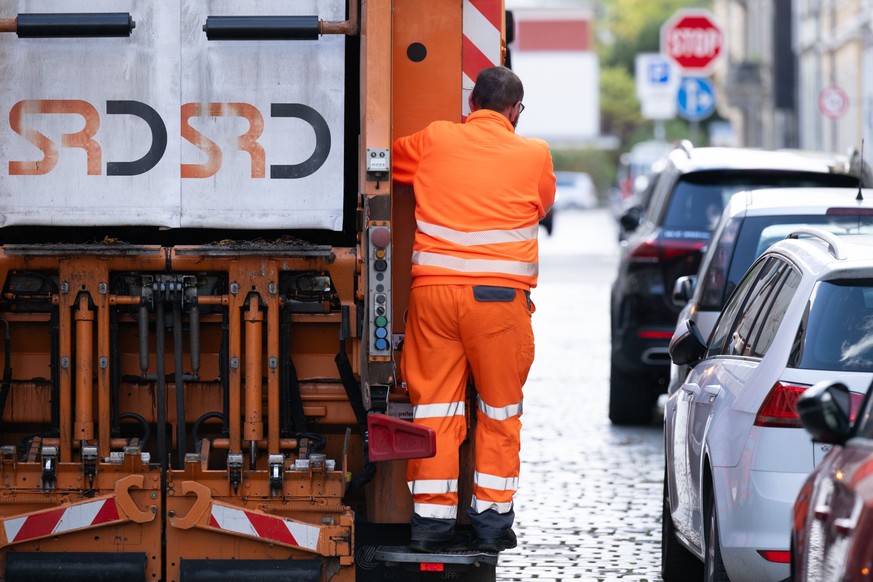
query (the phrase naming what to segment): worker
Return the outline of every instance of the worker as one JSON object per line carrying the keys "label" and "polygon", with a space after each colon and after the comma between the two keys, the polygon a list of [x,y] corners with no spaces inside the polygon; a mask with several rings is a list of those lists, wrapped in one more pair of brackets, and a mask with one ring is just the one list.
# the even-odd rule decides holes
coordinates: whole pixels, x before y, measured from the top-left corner
{"label": "worker", "polygon": [[[514,131],[524,107],[522,81],[505,66],[482,69],[468,100],[471,112],[463,124],[437,120],[419,132],[396,139],[393,149],[393,180],[413,186],[416,225],[411,268],[412,283],[400,369],[413,407],[414,422],[435,430],[437,442],[435,457],[408,462],[407,478],[414,502],[409,549],[420,553],[472,549],[494,553],[515,547],[513,498],[518,486],[522,392],[534,355],[530,289],[536,285],[538,273],[538,223],[554,202],[556,183],[550,151],[545,141],[518,136]],[[458,510],[459,448],[466,437],[466,393],[471,374],[478,398],[471,507],[467,510],[475,538],[464,539],[454,531]]]}

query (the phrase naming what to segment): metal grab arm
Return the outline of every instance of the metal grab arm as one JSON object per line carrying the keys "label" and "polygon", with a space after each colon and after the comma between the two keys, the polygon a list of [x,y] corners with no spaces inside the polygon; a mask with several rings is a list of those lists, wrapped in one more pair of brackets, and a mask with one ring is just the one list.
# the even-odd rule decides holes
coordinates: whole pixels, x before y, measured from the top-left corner
{"label": "metal grab arm", "polygon": [[145,523],[155,519],[157,513],[150,508],[143,510],[131,499],[130,488],[142,489],[145,481],[144,476],[140,474],[120,478],[111,494],[62,505],[58,507],[7,517],[0,519],[0,549],[12,545],[89,529],[128,522]]}
{"label": "metal grab arm", "polygon": [[359,26],[358,3],[354,0],[349,3],[349,15],[346,21],[329,21],[319,20],[317,16],[291,16],[285,15],[263,16],[208,16],[203,28],[208,40],[317,40],[319,35],[330,34],[357,35]]}
{"label": "metal grab arm", "polygon": [[20,38],[59,38],[82,37],[129,37],[136,25],[129,13],[40,13],[36,14],[20,14],[14,19],[0,19],[0,32],[16,32]]}

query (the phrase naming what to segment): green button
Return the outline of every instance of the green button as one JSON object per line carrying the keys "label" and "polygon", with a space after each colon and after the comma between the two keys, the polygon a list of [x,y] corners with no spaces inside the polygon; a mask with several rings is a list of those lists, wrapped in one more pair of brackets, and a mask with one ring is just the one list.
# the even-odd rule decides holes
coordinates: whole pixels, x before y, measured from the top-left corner
{"label": "green button", "polygon": [[387,326],[387,317],[383,316],[377,316],[375,320],[375,325],[378,327],[383,327]]}

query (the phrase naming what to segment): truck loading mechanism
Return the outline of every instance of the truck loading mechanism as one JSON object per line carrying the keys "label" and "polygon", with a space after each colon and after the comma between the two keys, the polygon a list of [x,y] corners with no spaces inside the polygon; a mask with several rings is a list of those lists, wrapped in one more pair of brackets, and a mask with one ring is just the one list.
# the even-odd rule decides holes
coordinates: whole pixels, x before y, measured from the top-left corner
{"label": "truck loading mechanism", "polygon": [[[352,2],[349,7],[349,19],[340,22],[319,20],[318,16],[241,16],[209,17],[202,28],[210,40],[317,40],[318,35],[325,34],[355,35],[358,31],[358,3]],[[0,19],[0,32],[14,32],[21,38],[53,38],[129,36],[135,27],[135,22],[129,13],[41,13],[37,14],[21,14],[11,19]]]}

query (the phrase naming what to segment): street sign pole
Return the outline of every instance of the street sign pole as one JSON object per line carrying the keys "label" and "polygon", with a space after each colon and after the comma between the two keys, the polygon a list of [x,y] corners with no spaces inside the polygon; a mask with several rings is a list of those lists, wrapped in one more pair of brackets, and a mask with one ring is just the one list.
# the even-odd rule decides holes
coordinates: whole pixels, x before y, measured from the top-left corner
{"label": "street sign pole", "polygon": [[664,121],[665,120],[659,119],[654,121],[654,140],[660,142],[666,141],[665,140],[666,135]]}
{"label": "street sign pole", "polygon": [[822,115],[830,119],[832,126],[831,133],[832,145],[832,149],[836,151],[838,140],[839,125],[838,120],[845,115],[848,110],[850,101],[847,93],[841,87],[831,84],[820,91],[818,101],[819,109]]}

